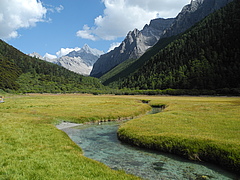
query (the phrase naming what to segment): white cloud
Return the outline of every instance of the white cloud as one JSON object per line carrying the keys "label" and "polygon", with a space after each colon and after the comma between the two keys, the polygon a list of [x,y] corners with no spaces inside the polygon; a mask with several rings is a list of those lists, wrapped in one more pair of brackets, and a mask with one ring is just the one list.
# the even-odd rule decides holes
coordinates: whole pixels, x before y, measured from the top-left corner
{"label": "white cloud", "polygon": [[82,48],[76,47],[74,48],[62,48],[58,51],[57,51],[55,55],[54,55],[47,53],[43,56],[44,58],[53,59],[61,57],[66,55],[73,51],[78,51]]}
{"label": "white cloud", "polygon": [[106,52],[111,52],[109,51],[114,50],[114,48],[119,46],[121,43],[119,42],[115,42],[111,44],[110,45],[109,50]]}
{"label": "white cloud", "polygon": [[52,59],[54,59],[58,57],[56,55],[52,55],[48,53],[46,53],[43,58]]}
{"label": "white cloud", "polygon": [[75,50],[76,51],[78,51],[82,48],[76,47],[74,48],[62,48],[57,52],[56,53],[57,57],[61,57],[66,55]]}
{"label": "white cloud", "polygon": [[166,18],[171,17],[175,17],[179,13],[183,6],[187,4],[191,0],[180,0],[182,1],[176,0],[102,0],[105,6],[105,10],[104,10],[103,14],[95,18],[94,22],[96,26],[90,27],[84,24],[83,30],[80,30],[75,34],[79,37],[86,39],[95,40],[100,39],[109,40],[113,40],[119,37],[123,37],[131,30],[136,29],[143,29],[144,25],[149,23],[151,19],[157,18],[158,17],[162,17]]}
{"label": "white cloud", "polygon": [[89,29],[91,28],[87,26],[89,25],[84,25],[83,28],[83,30],[79,30],[76,34],[77,36],[82,38],[85,39],[89,39],[94,41],[97,40],[96,36],[92,34],[93,32],[93,30]]}
{"label": "white cloud", "polygon": [[18,32],[16,31],[20,28],[28,28],[36,25],[37,22],[43,22],[47,12],[47,9],[42,5],[41,1],[37,0],[1,0],[0,3],[0,38],[5,39],[18,37]]}
{"label": "white cloud", "polygon": [[127,3],[131,6],[136,6],[150,12],[157,12],[159,13],[159,17],[167,18],[174,17],[178,14],[183,7],[185,5],[191,2],[191,0],[126,0]]}

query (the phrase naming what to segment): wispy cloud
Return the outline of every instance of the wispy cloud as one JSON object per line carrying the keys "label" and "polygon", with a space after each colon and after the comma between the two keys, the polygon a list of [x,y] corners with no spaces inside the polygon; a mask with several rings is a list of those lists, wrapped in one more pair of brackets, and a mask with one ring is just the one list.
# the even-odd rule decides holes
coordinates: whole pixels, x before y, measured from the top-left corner
{"label": "wispy cloud", "polygon": [[55,7],[55,9],[59,14],[63,9],[64,11],[64,7],[61,5],[57,7]]}
{"label": "wispy cloud", "polygon": [[53,13],[57,12],[60,13],[63,9],[64,11],[64,6],[60,5],[58,6],[54,6],[50,4],[43,4],[45,8],[46,6],[47,11]]}

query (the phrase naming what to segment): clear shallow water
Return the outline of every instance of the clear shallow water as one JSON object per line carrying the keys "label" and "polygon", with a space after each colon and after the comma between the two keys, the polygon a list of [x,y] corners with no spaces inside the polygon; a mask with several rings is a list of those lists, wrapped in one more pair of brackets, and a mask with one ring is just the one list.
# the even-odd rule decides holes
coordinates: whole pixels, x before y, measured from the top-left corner
{"label": "clear shallow water", "polygon": [[157,180],[181,180],[185,179],[190,180],[199,180],[203,179],[222,180],[236,180],[240,178],[235,175],[221,169],[213,165],[197,163],[192,162],[177,156],[140,149],[120,142],[117,138],[117,130],[120,122],[109,122],[109,123],[85,125],[81,125],[77,127],[63,129],[75,143],[79,145],[83,150],[85,156],[90,158],[101,162],[105,164],[113,169],[119,170],[120,169],[126,171],[126,172],[144,178],[142,179]]}

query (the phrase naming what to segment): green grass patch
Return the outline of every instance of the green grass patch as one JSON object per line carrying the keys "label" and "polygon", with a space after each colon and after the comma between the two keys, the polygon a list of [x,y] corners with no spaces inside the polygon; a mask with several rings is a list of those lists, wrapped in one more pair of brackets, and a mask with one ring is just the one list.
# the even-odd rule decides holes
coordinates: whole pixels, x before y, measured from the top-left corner
{"label": "green grass patch", "polygon": [[[160,150],[183,155],[191,159],[198,160],[208,161],[220,164],[233,170],[239,170],[239,159],[240,154],[239,146],[240,112],[239,114],[240,98],[231,97],[203,97],[139,96],[116,96],[104,95],[100,96],[71,94],[65,95],[52,95],[48,94],[42,95],[37,94],[18,96],[5,94],[5,103],[0,103],[0,111],[1,115],[0,122],[0,179],[116,179],[139,179],[122,171],[115,171],[100,163],[83,156],[81,148],[71,141],[69,137],[63,132],[57,129],[54,125],[62,121],[81,123],[90,121],[111,120],[122,118],[135,117],[145,113],[150,110],[150,106],[158,106],[167,105],[167,108],[161,113],[152,115],[142,116],[134,120],[129,121],[120,128],[119,133],[119,137],[136,145]],[[146,100],[149,105],[141,102]]]}
{"label": "green grass patch", "polygon": [[122,171],[115,171],[101,163],[84,157],[81,149],[63,132],[57,129],[54,125],[60,121],[68,121],[81,123],[83,122],[100,119],[114,119],[120,117],[136,116],[146,112],[149,108],[149,106],[142,104],[139,100],[128,98],[109,96],[75,95],[38,95],[10,96],[6,95],[5,102],[0,104],[0,112],[1,116],[0,121],[0,179],[16,179],[20,180],[35,179],[107,179],[139,179]]}
{"label": "green grass patch", "polygon": [[212,162],[239,173],[240,171],[240,112],[240,98],[230,97],[167,97],[148,97],[152,106],[157,105],[164,104],[168,106],[162,113],[141,117],[128,122],[121,126],[118,132],[118,135],[121,140],[126,141],[135,145],[177,154],[182,155],[190,159]]}

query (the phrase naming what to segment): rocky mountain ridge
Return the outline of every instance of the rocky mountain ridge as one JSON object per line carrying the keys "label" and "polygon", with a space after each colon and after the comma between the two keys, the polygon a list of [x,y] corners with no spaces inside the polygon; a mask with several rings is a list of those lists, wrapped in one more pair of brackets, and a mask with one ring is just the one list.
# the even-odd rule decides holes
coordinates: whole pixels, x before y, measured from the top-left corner
{"label": "rocky mountain ridge", "polygon": [[204,18],[215,11],[223,7],[227,4],[233,0],[191,0],[191,3],[183,7],[183,8],[179,14],[177,16],[171,27],[167,28],[162,37],[168,37],[182,33]]}
{"label": "rocky mountain ridge", "polygon": [[173,18],[166,19],[160,18],[152,20],[151,21],[149,25],[145,25],[143,29],[140,32],[138,29],[134,29],[134,30],[129,32],[123,42],[117,47],[113,50],[101,56],[94,65],[92,71],[90,75],[95,77],[99,77],[117,65],[123,62],[128,59],[136,59],[138,58],[145,53],[147,49],[151,47],[158,41],[160,37],[163,33],[165,29],[171,25],[174,20]]}
{"label": "rocky mountain ridge", "polygon": [[136,59],[145,53],[147,49],[148,49],[157,43],[160,38],[169,37],[176,35],[183,32],[188,29],[208,15],[218,9],[225,6],[225,5],[233,0],[192,0],[191,3],[183,7],[182,11],[178,14],[176,18],[168,19],[156,19],[151,21],[149,25],[145,25],[145,27],[140,31],[136,29],[132,31],[130,31],[124,40],[120,45],[113,50],[108,53],[101,56],[94,65],[90,75],[94,77],[100,77],[115,67],[119,64],[129,59]]}
{"label": "rocky mountain ridge", "polygon": [[57,58],[53,59],[45,58],[47,57],[42,57],[40,54],[36,53],[28,54],[33,57],[34,57],[53,63],[61,66],[67,69],[82,75],[86,75],[86,76],[90,75],[93,65],[97,60],[100,56],[100,55],[104,54],[104,52],[99,50],[90,48],[86,43],[79,51],[75,51],[75,50],[64,56]]}

